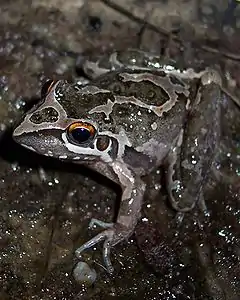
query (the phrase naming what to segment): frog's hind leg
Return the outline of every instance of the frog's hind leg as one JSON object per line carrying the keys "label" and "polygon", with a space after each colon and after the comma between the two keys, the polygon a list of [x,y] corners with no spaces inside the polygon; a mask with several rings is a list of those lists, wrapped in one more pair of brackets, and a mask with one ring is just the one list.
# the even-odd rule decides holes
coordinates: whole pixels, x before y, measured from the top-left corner
{"label": "frog's hind leg", "polygon": [[194,208],[196,204],[195,197],[194,198],[188,194],[183,176],[184,176],[184,172],[180,169],[182,168],[181,164],[182,154],[182,145],[184,141],[184,129],[182,129],[176,139],[168,155],[165,160],[164,165],[166,172],[166,182],[169,200],[172,207],[178,214],[177,219],[182,219],[185,212],[189,212]]}
{"label": "frog's hind leg", "polygon": [[190,105],[189,113],[187,117],[185,128],[181,131],[166,160],[167,167],[166,178],[168,195],[172,206],[177,212],[187,212],[192,210],[197,204],[202,209],[206,209],[205,202],[203,196],[204,188],[208,181],[212,165],[215,159],[219,144],[221,133],[220,121],[222,104],[222,92],[220,86],[214,82],[206,80],[207,78],[200,79],[200,85],[195,98]]}

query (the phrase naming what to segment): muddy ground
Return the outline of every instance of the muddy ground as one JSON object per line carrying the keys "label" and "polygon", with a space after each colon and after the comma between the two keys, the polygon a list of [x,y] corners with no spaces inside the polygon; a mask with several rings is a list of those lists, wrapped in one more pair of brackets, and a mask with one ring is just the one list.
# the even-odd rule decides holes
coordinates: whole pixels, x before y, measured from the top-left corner
{"label": "muddy ground", "polygon": [[111,222],[119,199],[120,190],[102,177],[83,168],[39,156],[15,144],[11,136],[13,127],[18,123],[24,113],[39,99],[42,83],[48,78],[60,78],[75,79],[81,74],[75,63],[79,55],[135,47],[170,56],[186,66],[199,68],[211,65],[216,66],[228,80],[228,89],[238,98],[240,82],[239,72],[240,58],[240,1],[186,0],[176,1],[172,0],[152,1],[137,0],[107,1],[59,0],[41,1],[17,0],[11,1],[1,0],[0,5],[0,49],[1,53],[0,96],[0,300],[45,299],[145,299],[198,299],[238,300],[240,293],[240,227],[239,223],[240,209],[240,110],[231,100],[223,120],[223,136],[212,175],[204,189],[208,211],[206,215],[197,210],[186,215],[179,226],[175,214],[168,203],[166,193],[159,186],[162,169],[157,170],[147,178],[148,192],[144,200],[143,215],[134,234],[129,241],[116,246],[111,253],[115,271],[111,277],[102,266],[101,244],[83,254],[83,258],[97,272],[97,279],[93,285],[82,284],[74,279],[73,270],[77,261],[74,255],[74,250],[95,234],[98,229],[88,230],[88,223],[92,217]]}

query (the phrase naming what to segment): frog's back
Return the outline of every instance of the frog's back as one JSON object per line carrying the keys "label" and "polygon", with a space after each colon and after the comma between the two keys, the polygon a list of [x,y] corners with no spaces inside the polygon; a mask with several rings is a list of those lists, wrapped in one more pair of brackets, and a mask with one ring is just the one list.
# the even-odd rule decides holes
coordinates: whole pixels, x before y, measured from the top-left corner
{"label": "frog's back", "polygon": [[[160,151],[159,147],[167,149],[172,143],[179,133],[183,125],[185,119],[186,107],[191,91],[187,82],[161,71],[156,71],[123,69],[115,72],[110,72],[101,76],[93,81],[79,92],[85,94],[87,90],[95,89],[95,93],[90,96],[95,106],[90,105],[86,118],[91,118],[101,124],[103,130],[113,131],[117,133],[122,129],[128,138],[133,149],[142,152],[147,152],[151,155],[156,156]],[[98,104],[96,103],[98,98]]]}

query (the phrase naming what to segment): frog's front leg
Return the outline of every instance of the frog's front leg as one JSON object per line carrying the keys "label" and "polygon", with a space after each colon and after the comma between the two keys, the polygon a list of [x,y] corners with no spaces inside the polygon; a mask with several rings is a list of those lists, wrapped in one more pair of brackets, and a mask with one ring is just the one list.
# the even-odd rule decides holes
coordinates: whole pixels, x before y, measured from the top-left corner
{"label": "frog's front leg", "polygon": [[218,150],[221,131],[221,109],[223,101],[223,97],[221,89],[215,82],[202,80],[199,89],[195,98],[190,105],[189,113],[186,118],[185,126],[180,132],[166,159],[167,174],[166,179],[169,199],[173,208],[177,211],[182,212],[187,212],[193,209],[196,204],[200,204],[203,209],[206,209],[203,194],[204,188],[209,178],[210,171]]}
{"label": "frog's front leg", "polygon": [[103,259],[107,269],[111,274],[114,270],[110,259],[110,249],[114,246],[122,241],[127,239],[133,232],[138,220],[140,216],[142,203],[145,190],[145,185],[143,181],[137,176],[130,171],[125,164],[118,162],[114,162],[112,166],[114,171],[118,176],[122,189],[122,194],[120,208],[118,214],[116,223],[107,223],[99,221],[95,219],[92,220],[94,224],[97,224],[106,229],[84,244],[75,251],[76,255],[79,259],[81,257],[81,253],[85,250],[104,240],[103,249]]}

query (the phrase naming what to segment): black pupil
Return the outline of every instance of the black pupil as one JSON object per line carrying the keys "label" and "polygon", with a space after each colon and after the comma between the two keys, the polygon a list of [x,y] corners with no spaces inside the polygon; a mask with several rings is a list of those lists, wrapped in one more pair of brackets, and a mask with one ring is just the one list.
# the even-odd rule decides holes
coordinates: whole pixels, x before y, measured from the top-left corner
{"label": "black pupil", "polygon": [[81,143],[88,141],[88,140],[91,136],[91,134],[89,130],[83,127],[79,127],[74,129],[73,129],[71,133],[72,138],[76,141],[76,142]]}

